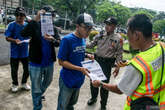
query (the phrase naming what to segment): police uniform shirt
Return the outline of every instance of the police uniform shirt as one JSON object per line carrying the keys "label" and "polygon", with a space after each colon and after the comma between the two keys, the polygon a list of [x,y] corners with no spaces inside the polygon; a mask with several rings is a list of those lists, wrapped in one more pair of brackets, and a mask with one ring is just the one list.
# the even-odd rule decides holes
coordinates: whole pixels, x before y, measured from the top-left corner
{"label": "police uniform shirt", "polygon": [[104,34],[103,36],[99,35],[96,36],[94,40],[94,41],[91,42],[91,44],[87,45],[87,48],[92,48],[97,45],[96,53],[95,54],[100,57],[107,58],[116,58],[117,61],[120,61],[122,59],[123,47],[123,42],[121,37],[120,34],[114,33],[110,35],[108,35]]}

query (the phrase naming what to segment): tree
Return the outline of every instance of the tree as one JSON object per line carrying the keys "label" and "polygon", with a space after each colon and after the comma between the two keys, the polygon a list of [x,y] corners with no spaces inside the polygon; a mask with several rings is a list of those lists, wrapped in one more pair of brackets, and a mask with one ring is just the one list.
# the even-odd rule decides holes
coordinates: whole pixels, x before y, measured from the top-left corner
{"label": "tree", "polygon": [[159,12],[153,19],[153,21],[165,19],[165,12]]}
{"label": "tree", "polygon": [[133,16],[137,14],[143,14],[147,15],[151,20],[154,16],[150,14],[147,10],[139,10],[135,12],[131,15]]}
{"label": "tree", "polygon": [[126,23],[128,19],[131,15],[131,11],[127,7],[123,6],[119,3],[112,2],[108,1],[103,1],[101,5],[98,5],[96,10],[97,12],[96,11],[97,15],[97,21],[99,22],[104,20],[110,17],[111,16],[112,16],[116,17],[119,22],[120,25],[124,26]]}
{"label": "tree", "polygon": [[153,32],[158,33],[160,33],[160,35],[165,35],[165,20],[158,20],[154,22],[153,25]]}
{"label": "tree", "polygon": [[[130,8],[130,9],[132,13],[136,13],[140,11],[144,11],[151,14],[153,17],[156,16],[157,12],[150,9],[140,8]],[[143,12],[143,14],[144,14],[144,13]]]}
{"label": "tree", "polygon": [[113,8],[115,11],[116,15],[115,15],[118,20],[120,25],[124,26],[126,23],[128,19],[131,15],[131,10],[130,12],[129,8],[126,7],[121,5],[118,3],[117,4],[113,6]]}
{"label": "tree", "polygon": [[97,13],[96,11],[97,15],[97,20],[98,22],[102,22],[103,21],[111,16],[116,16],[115,11],[113,8],[112,4],[108,1],[103,2],[100,6],[99,4],[96,8]]}
{"label": "tree", "polygon": [[96,4],[100,3],[101,2],[105,0],[57,0],[52,2],[56,10],[58,10],[58,13],[62,16],[66,15],[65,14],[66,9],[68,13],[70,16],[70,18],[74,19],[81,13],[88,12],[92,12],[88,14],[93,14]]}
{"label": "tree", "polygon": [[24,6],[27,7],[31,8],[32,9],[33,7],[38,10],[44,5],[52,5],[60,16],[65,17],[65,16],[66,10],[68,14],[71,19],[75,19],[79,14],[84,12],[88,12],[93,15],[95,15],[95,6],[103,1],[105,0],[24,0]]}

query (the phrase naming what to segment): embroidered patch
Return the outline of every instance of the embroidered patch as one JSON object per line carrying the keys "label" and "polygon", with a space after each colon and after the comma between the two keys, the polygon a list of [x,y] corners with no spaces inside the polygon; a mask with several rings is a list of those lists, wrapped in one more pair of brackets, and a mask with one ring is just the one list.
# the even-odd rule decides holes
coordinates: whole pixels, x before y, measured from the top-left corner
{"label": "embroidered patch", "polygon": [[[154,71],[156,71],[161,67],[162,63],[162,56],[161,56],[152,62],[151,61],[152,68],[153,66]],[[165,58],[165,55],[164,56]],[[165,61],[165,60],[164,59],[164,61]]]}

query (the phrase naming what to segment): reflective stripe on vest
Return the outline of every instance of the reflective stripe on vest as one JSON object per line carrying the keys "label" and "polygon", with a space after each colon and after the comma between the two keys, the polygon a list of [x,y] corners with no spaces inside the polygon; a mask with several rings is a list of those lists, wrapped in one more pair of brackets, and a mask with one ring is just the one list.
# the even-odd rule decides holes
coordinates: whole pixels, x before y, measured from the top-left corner
{"label": "reflective stripe on vest", "polygon": [[132,101],[130,97],[128,95],[127,98],[127,102],[126,102],[129,107],[131,102]]}
{"label": "reflective stripe on vest", "polygon": [[160,110],[165,110],[165,102],[161,102],[160,105]]}
{"label": "reflective stripe on vest", "polygon": [[143,60],[144,59],[139,56],[135,57],[134,59],[143,69],[145,73],[146,77],[146,84],[145,82],[146,90],[146,94],[153,94],[153,90],[154,90],[152,82],[152,78],[151,71],[148,64]]}

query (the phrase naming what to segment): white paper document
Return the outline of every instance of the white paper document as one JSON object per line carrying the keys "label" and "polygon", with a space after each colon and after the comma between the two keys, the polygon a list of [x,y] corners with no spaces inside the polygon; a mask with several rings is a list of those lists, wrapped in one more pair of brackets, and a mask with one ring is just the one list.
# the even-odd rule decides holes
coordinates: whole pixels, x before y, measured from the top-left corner
{"label": "white paper document", "polygon": [[81,63],[83,67],[88,69],[90,71],[89,75],[92,81],[95,80],[101,80],[99,81],[103,80],[106,80],[107,79],[102,70],[102,69],[99,64],[96,60],[92,61],[93,60],[89,60],[85,61],[81,62]]}
{"label": "white paper document", "polygon": [[28,40],[23,40],[19,42],[21,43],[29,43],[30,41],[30,39],[26,39]]}
{"label": "white paper document", "polygon": [[44,36],[46,34],[50,35],[54,35],[54,32],[52,18],[52,14],[50,13],[44,13],[46,14],[41,14],[41,28],[42,36]]}

